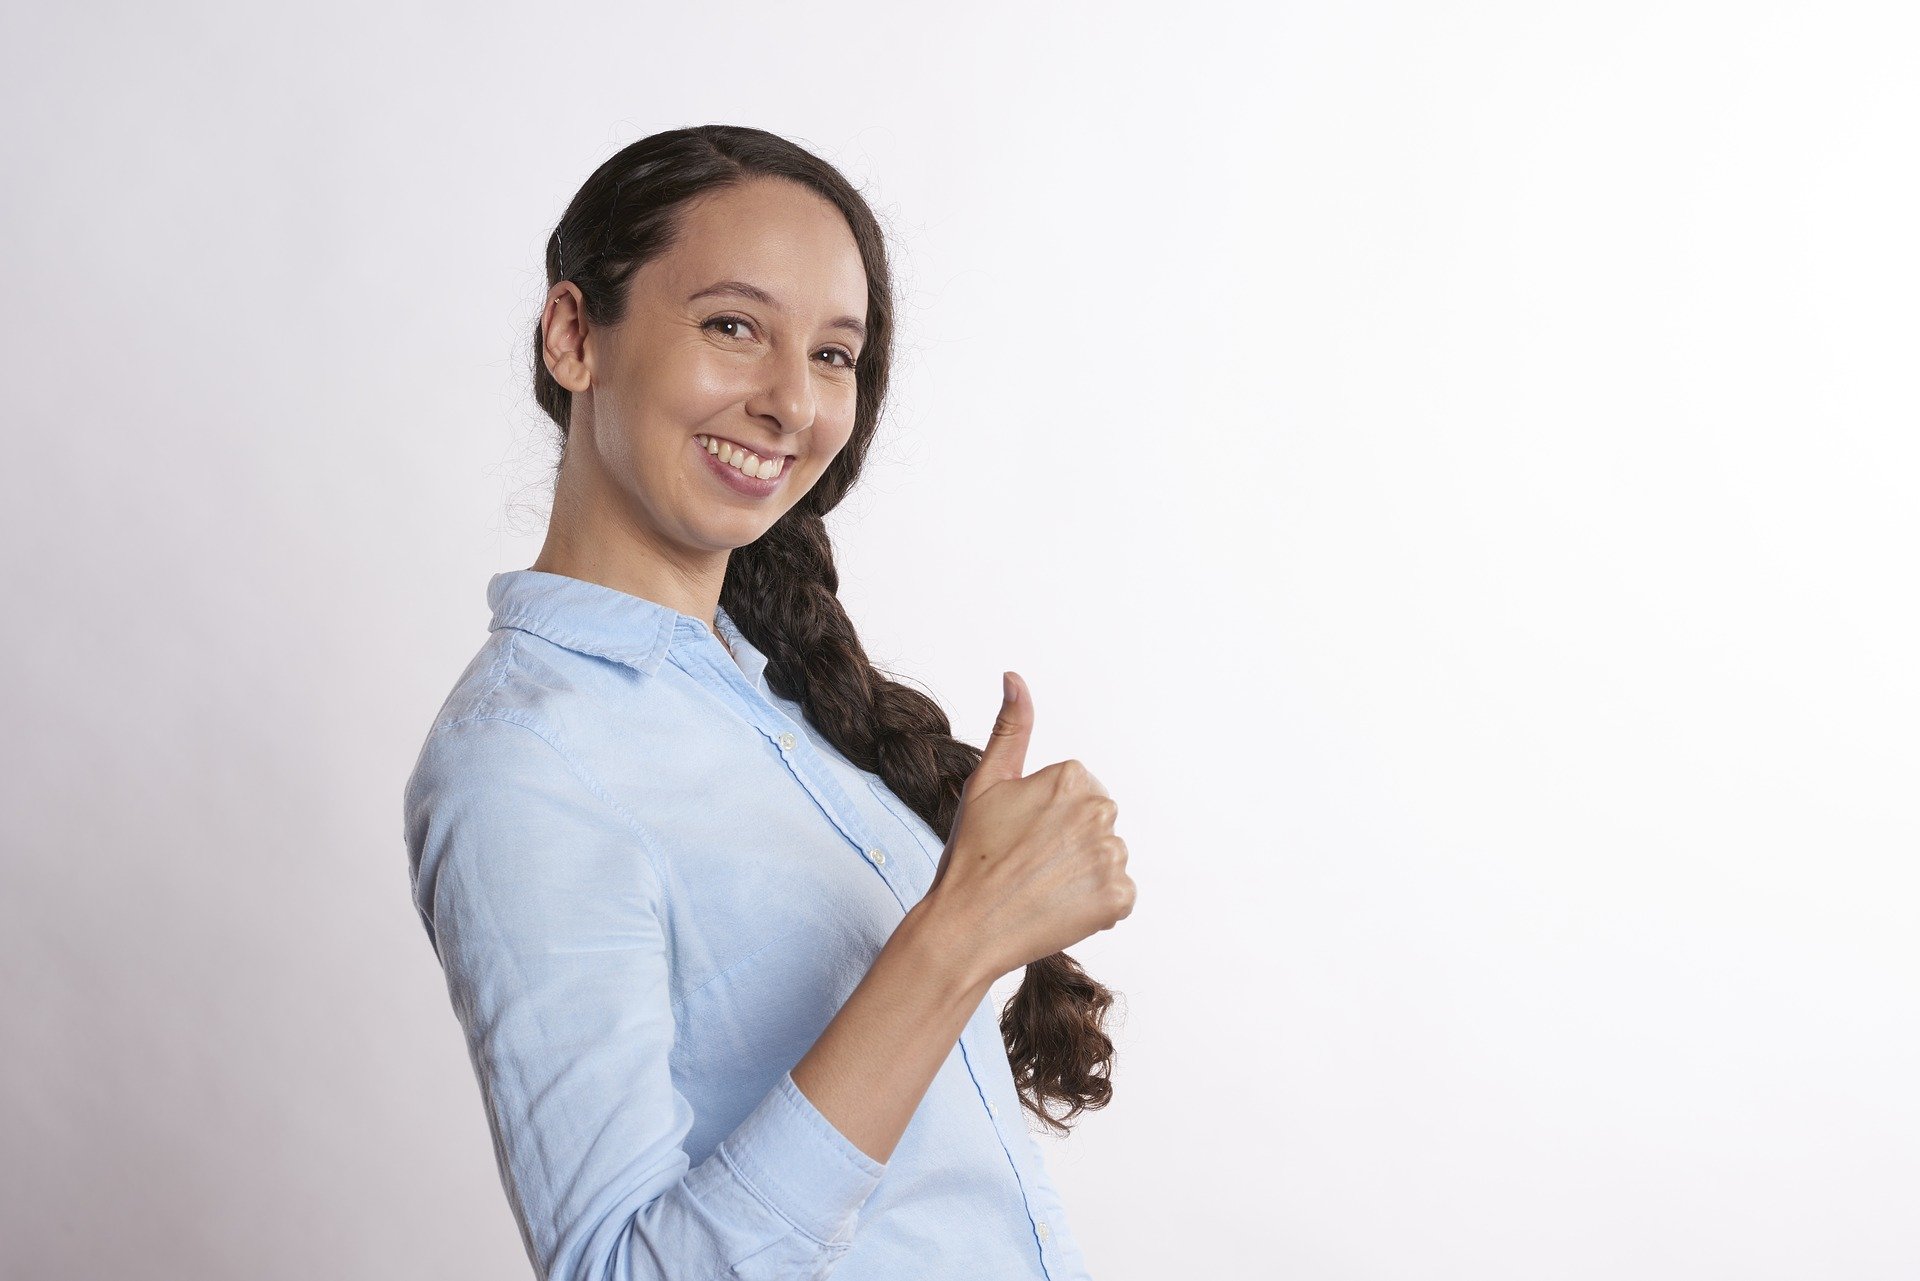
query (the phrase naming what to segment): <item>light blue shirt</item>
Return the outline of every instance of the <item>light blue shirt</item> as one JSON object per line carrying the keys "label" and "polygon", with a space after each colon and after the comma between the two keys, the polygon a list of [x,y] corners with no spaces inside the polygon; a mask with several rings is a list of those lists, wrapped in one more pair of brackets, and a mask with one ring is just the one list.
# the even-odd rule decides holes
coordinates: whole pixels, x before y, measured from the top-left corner
{"label": "light blue shirt", "polygon": [[405,789],[404,821],[415,904],[442,969],[480,1088],[503,1184],[537,1275],[547,1281],[632,1281],[637,1278],[874,1281],[1090,1281],[1018,1098],[991,999],[976,1009],[885,1164],[843,1136],[795,1085],[790,1072],[850,996],[895,928],[930,886],[944,842],[874,774],[857,769],[815,732],[800,707],[769,690],[764,658],[721,609],[716,620],[735,656],[697,618],[609,587],[535,570],[516,570],[489,580],[490,634],[437,714]]}

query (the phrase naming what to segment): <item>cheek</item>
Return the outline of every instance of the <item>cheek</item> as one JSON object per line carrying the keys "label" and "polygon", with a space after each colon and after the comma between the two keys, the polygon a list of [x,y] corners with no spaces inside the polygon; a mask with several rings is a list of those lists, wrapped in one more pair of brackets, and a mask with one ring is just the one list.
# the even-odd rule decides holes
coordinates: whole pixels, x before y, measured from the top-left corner
{"label": "cheek", "polygon": [[836,454],[846,445],[854,431],[856,416],[856,400],[849,393],[842,402],[836,403],[830,423],[822,434],[830,444],[832,452]]}
{"label": "cheek", "polygon": [[726,358],[724,353],[696,350],[674,366],[663,380],[663,390],[682,417],[696,421],[704,421],[717,411],[747,399],[754,390],[751,371],[746,362]]}
{"label": "cheek", "polygon": [[662,436],[678,436],[707,424],[715,414],[748,395],[744,362],[728,359],[726,353],[713,350],[710,345],[694,340],[681,345],[668,345],[638,367],[625,399],[642,429],[658,430]]}

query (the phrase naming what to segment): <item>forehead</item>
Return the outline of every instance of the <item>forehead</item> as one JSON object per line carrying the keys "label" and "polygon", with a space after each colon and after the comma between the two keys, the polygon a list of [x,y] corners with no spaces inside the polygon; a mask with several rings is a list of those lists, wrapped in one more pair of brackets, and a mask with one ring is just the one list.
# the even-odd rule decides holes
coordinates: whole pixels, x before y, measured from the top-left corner
{"label": "forehead", "polygon": [[868,285],[857,242],[839,209],[810,189],[787,180],[758,179],[698,197],[683,212],[674,246],[637,272],[669,303],[683,303],[693,293],[721,280],[741,280],[764,288],[797,315],[845,313],[865,317]]}

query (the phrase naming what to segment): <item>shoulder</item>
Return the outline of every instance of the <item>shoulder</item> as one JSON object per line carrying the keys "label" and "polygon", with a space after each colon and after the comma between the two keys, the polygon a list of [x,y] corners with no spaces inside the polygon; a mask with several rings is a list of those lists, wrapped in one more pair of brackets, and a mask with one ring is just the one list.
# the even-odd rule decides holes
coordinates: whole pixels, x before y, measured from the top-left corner
{"label": "shoulder", "polygon": [[445,867],[458,867],[457,882],[471,901],[496,903],[492,910],[504,919],[606,890],[643,889],[649,902],[658,898],[659,875],[653,844],[626,804],[608,790],[596,761],[582,758],[537,707],[488,700],[436,722],[422,745],[402,792],[402,831],[421,909],[431,931]]}
{"label": "shoulder", "polygon": [[553,725],[562,723],[575,708],[599,702],[629,671],[614,664],[559,646],[543,638],[512,628],[495,629],[457,678],[438,711],[430,733],[461,722],[490,717]]}
{"label": "shoulder", "polygon": [[493,631],[459,676],[431,723],[404,789],[408,812],[433,798],[454,793],[520,797],[533,790],[568,791],[611,805],[612,801],[597,778],[594,744],[602,740],[595,723],[621,715],[622,694],[608,685],[621,679],[606,663],[509,627]]}
{"label": "shoulder", "polygon": [[[636,731],[649,727],[673,734],[685,713],[670,696],[662,702],[659,676],[640,673],[627,665],[577,651],[514,627],[495,629],[459,675],[435,715],[426,736],[429,748],[439,739],[518,739],[533,735],[579,765],[591,768],[609,751],[631,752],[636,745]],[[524,734],[508,733],[496,726],[474,730],[477,722],[520,726]]]}

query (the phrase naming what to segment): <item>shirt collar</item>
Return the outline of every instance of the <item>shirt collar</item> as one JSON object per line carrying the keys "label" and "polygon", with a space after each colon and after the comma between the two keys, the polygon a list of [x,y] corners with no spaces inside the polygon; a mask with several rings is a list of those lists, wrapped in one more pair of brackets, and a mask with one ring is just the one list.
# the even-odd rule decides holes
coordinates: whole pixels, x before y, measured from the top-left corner
{"label": "shirt collar", "polygon": [[[594,582],[528,569],[496,573],[488,582],[487,599],[492,611],[489,631],[510,628],[525,631],[568,649],[609,659],[649,675],[655,671],[673,644],[720,645],[703,621],[656,602]],[[767,658],[743,636],[723,606],[717,610],[716,624],[737,657],[735,661],[750,685],[758,687]]]}

